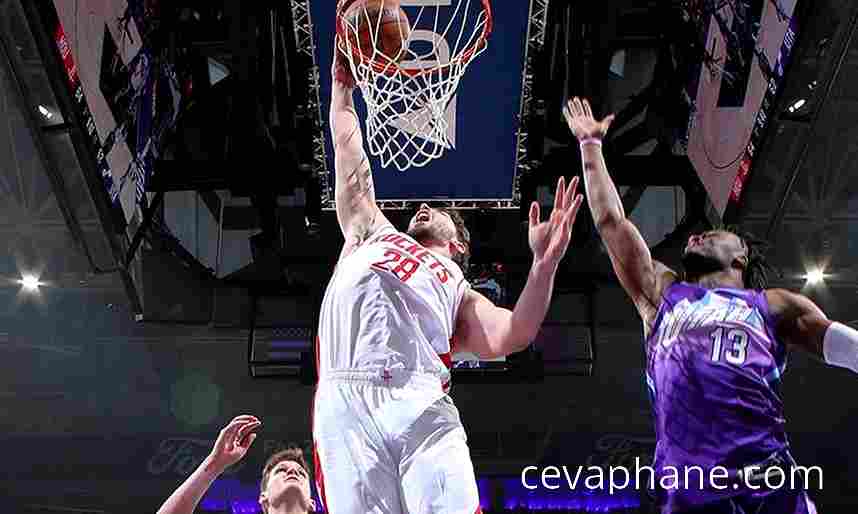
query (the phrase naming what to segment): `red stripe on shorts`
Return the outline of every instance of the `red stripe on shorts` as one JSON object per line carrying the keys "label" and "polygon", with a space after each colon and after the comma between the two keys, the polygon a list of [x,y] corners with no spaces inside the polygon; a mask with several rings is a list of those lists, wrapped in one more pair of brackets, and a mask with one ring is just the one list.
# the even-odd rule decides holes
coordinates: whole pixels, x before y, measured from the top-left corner
{"label": "red stripe on shorts", "polygon": [[[324,476],[316,445],[314,440],[313,447],[313,463],[315,474],[316,485],[318,490],[319,496],[322,503],[322,508],[326,511],[328,510],[327,506],[324,482]],[[317,379],[318,381],[319,367],[319,352],[320,340],[317,335],[315,343],[315,354]],[[314,415],[316,398],[318,393],[318,385],[317,383],[311,406],[311,435],[314,421]]]}
{"label": "red stripe on shorts", "polygon": [[313,444],[313,457],[316,483],[323,509],[327,512],[328,511],[325,492],[324,477],[320,461],[315,443]]}

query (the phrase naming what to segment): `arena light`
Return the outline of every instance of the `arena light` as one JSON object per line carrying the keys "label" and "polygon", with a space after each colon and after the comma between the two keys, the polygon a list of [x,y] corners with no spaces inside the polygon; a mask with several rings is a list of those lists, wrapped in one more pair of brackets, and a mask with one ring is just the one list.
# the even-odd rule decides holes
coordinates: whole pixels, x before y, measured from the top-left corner
{"label": "arena light", "polygon": [[214,58],[208,58],[208,68],[210,85],[214,85],[227,78],[230,74],[229,68]]}
{"label": "arena light", "polygon": [[626,49],[619,49],[613,54],[609,69],[609,76],[612,78],[621,79],[625,77],[625,71],[627,59]]}
{"label": "arena light", "polygon": [[22,278],[19,282],[22,286],[25,291],[29,291],[33,292],[38,290],[38,289],[42,284],[36,276],[27,274],[22,276]]}
{"label": "arena light", "polygon": [[38,110],[43,117],[48,120],[49,120],[53,117],[53,113],[48,108],[43,105],[39,105]]}
{"label": "arena light", "polygon": [[806,105],[807,101],[805,98],[800,98],[788,107],[788,111],[793,114]]}
{"label": "arena light", "polygon": [[823,270],[819,268],[816,268],[808,271],[805,277],[807,285],[819,285],[823,283],[826,276]]}

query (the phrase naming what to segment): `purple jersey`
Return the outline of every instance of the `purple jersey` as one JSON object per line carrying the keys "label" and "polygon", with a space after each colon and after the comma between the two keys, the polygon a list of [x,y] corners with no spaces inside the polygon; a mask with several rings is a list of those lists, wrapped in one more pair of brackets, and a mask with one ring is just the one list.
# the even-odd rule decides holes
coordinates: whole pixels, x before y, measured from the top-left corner
{"label": "purple jersey", "polygon": [[670,470],[679,470],[679,484],[664,491],[668,512],[741,494],[741,489],[715,490],[707,486],[701,491],[696,474],[684,485],[682,471],[695,465],[707,472],[718,465],[732,471],[764,461],[774,454],[787,451],[788,444],[778,383],[785,367],[785,346],[774,336],[774,324],[764,292],[738,289],[708,289],[679,281],[665,291],[647,343],[647,380],[653,405],[657,440],[654,467],[659,478]]}

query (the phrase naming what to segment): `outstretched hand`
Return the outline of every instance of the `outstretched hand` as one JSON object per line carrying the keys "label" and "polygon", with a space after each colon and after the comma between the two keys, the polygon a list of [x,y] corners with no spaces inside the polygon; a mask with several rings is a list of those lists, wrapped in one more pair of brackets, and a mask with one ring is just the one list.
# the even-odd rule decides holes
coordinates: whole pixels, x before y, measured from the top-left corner
{"label": "outstretched hand", "polygon": [[221,472],[244,457],[257,436],[254,432],[262,424],[259,419],[251,415],[242,415],[236,417],[225,427],[221,430],[208,459],[217,470]]}
{"label": "outstretched hand", "polygon": [[575,220],[583,199],[582,195],[576,193],[579,181],[578,177],[574,177],[566,188],[565,178],[561,177],[558,182],[553,211],[547,221],[541,222],[539,205],[536,201],[531,204],[529,219],[529,243],[534,256],[534,260],[556,266],[564,256],[571,240],[571,234]]}
{"label": "outstretched hand", "polygon": [[614,116],[610,115],[599,122],[594,118],[590,104],[586,99],[581,99],[574,97],[568,101],[563,110],[563,114],[570,129],[579,141],[592,138],[603,139],[614,120]]}

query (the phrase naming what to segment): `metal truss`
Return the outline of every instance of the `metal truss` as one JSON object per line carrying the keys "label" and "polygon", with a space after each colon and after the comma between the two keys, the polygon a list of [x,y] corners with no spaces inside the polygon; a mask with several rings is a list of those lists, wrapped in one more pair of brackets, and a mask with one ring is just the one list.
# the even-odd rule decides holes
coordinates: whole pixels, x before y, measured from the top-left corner
{"label": "metal truss", "polygon": [[[386,211],[403,211],[416,210],[420,204],[425,203],[434,205],[440,204],[447,208],[458,210],[511,210],[519,208],[517,203],[511,200],[442,200],[435,198],[433,199],[388,200],[378,200],[376,203],[381,210]],[[331,211],[335,210],[335,204],[332,202],[323,206],[323,211]]]}
{"label": "metal truss", "polygon": [[312,21],[310,9],[310,0],[292,0],[291,4],[294,23],[295,39],[298,51],[309,58],[308,83],[311,89],[307,109],[308,113],[316,118],[318,130],[313,140],[313,154],[312,171],[319,181],[322,206],[332,204],[331,191],[327,166],[326,145],[326,140],[321,109],[319,69],[317,63]]}
{"label": "metal truss", "polygon": [[534,62],[544,46],[546,33],[548,11],[550,0],[531,0],[522,77],[521,101],[517,139],[517,151],[515,181],[513,195],[513,201],[518,205],[521,199],[520,184],[522,177],[534,168],[534,163],[528,156],[529,134],[527,123],[532,113],[533,94]]}
{"label": "metal truss", "polygon": [[457,210],[491,210],[518,209],[517,204],[511,200],[452,200],[426,199],[415,199],[411,200],[384,200],[376,202],[381,210],[392,211],[415,210],[422,203],[427,203],[434,204],[441,203],[444,207]]}

